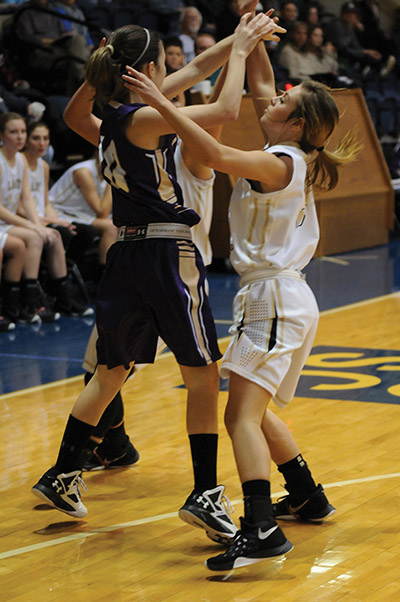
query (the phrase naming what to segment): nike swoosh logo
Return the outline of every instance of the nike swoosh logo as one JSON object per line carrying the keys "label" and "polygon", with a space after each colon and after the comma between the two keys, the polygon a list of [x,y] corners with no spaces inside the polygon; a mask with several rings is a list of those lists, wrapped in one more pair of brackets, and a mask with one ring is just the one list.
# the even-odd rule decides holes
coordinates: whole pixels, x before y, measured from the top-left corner
{"label": "nike swoosh logo", "polygon": [[265,532],[262,531],[260,527],[258,530],[258,537],[260,540],[264,540],[268,538],[278,527],[278,525],[276,525],[272,527],[272,528]]}
{"label": "nike swoosh logo", "polygon": [[305,506],[309,500],[307,500],[295,508],[289,504],[288,503],[289,512],[293,512],[295,514]]}

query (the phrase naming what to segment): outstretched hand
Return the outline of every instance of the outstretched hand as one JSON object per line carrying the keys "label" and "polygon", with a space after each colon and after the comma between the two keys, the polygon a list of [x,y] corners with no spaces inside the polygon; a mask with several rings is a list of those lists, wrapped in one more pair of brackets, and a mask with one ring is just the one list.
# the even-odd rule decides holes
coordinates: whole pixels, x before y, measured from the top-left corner
{"label": "outstretched hand", "polygon": [[266,13],[260,13],[255,16],[251,13],[247,13],[242,16],[239,24],[235,31],[234,47],[239,48],[248,54],[261,39],[268,40],[279,41],[280,39],[277,33],[284,33],[287,31],[278,25],[277,18],[271,18],[273,11],[272,9]]}
{"label": "outstretched hand", "polygon": [[140,95],[147,105],[157,108],[162,101],[166,101],[164,96],[154,82],[143,73],[127,65],[126,68],[127,74],[123,74],[122,77],[125,82],[125,86],[131,91]]}

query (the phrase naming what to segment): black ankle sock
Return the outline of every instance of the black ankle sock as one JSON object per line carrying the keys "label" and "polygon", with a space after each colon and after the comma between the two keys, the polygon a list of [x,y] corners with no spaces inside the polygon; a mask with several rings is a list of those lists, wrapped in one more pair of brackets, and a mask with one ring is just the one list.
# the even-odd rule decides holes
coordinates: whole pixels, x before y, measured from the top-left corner
{"label": "black ankle sock", "polygon": [[194,492],[200,493],[206,490],[215,488],[217,485],[217,472],[216,468],[217,460],[218,434],[210,434],[194,434],[189,436],[194,475]]}
{"label": "black ankle sock", "polygon": [[278,466],[278,470],[282,473],[285,478],[287,489],[293,499],[301,503],[308,495],[316,490],[317,486],[305,461],[300,454],[288,462]]}
{"label": "black ankle sock", "polygon": [[76,470],[82,469],[82,455],[89,442],[90,437],[93,433],[95,427],[84,422],[70,415],[65,429],[63,437],[55,467],[60,472],[70,472]]}
{"label": "black ankle sock", "polygon": [[21,297],[22,305],[26,305],[31,308],[35,308],[40,305],[40,292],[39,283],[37,279],[24,279],[22,282],[22,291]]}
{"label": "black ankle sock", "polygon": [[272,508],[270,494],[270,481],[260,479],[256,480],[247,481],[242,484],[242,488],[244,497],[244,518],[248,523],[261,525],[270,522],[272,519]]}

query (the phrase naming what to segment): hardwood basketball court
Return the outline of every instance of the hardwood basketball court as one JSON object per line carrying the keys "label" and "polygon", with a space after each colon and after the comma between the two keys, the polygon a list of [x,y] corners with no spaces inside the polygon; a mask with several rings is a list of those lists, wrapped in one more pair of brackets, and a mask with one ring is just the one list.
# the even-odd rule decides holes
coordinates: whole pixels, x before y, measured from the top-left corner
{"label": "hardwood basketball court", "polygon": [[[124,386],[127,430],[142,456],[132,468],[83,474],[88,490],[83,499],[89,510],[87,520],[75,520],[38,502],[29,489],[55,459],[67,415],[82,385],[82,377],[75,378],[0,396],[2,410],[0,460],[1,499],[0,600],[18,602],[54,601],[239,602],[281,600],[285,602],[348,601],[380,602],[400,599],[399,459],[400,389],[400,292],[322,313],[317,339],[299,386],[300,394],[285,411],[278,411],[291,428],[318,482],[322,482],[337,512],[326,524],[281,523],[295,549],[286,557],[269,560],[229,573],[212,573],[205,568],[204,559],[221,551],[218,545],[209,541],[200,529],[190,527],[177,518],[177,511],[192,487],[191,465],[185,427],[185,391],[174,359],[167,353]],[[227,393],[220,391],[221,424],[219,474],[236,509],[233,518],[237,523],[242,511],[241,492],[229,440],[221,421]],[[280,473],[272,470],[273,497],[284,495]],[[226,346],[226,339],[221,342],[222,351]]]}

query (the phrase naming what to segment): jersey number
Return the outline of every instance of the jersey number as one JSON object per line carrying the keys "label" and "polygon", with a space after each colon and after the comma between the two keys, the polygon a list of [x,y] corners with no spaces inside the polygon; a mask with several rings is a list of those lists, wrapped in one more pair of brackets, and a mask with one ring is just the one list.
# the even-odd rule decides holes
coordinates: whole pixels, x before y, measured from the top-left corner
{"label": "jersey number", "polygon": [[103,152],[102,142],[103,144],[104,137],[102,137],[99,147],[99,157],[102,165],[104,178],[113,186],[123,190],[128,193],[129,189],[126,179],[126,173],[119,161],[117,152],[114,141],[111,141],[107,148]]}

